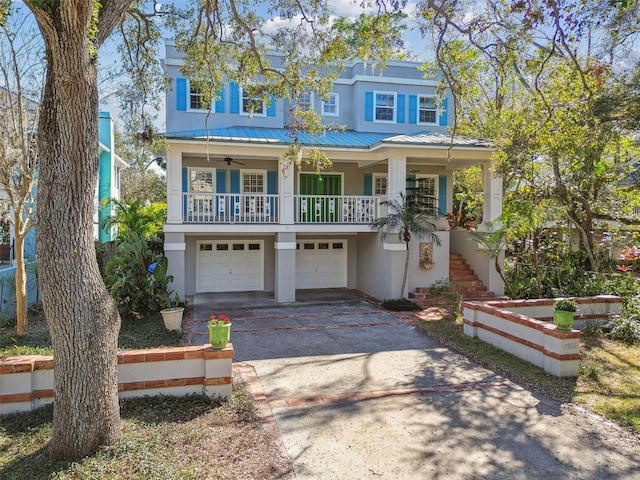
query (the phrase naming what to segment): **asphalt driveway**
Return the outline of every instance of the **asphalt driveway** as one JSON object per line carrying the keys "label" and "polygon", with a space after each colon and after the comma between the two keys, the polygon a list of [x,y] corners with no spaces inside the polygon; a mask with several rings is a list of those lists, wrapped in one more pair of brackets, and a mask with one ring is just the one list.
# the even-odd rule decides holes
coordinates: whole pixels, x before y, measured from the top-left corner
{"label": "asphalt driveway", "polygon": [[222,313],[233,319],[232,340],[235,350],[234,365],[267,418],[277,425],[298,479],[538,479],[640,479],[640,442],[637,436],[574,405],[560,403],[531,392],[456,353],[417,330],[405,316],[392,314],[345,290],[301,291],[295,304],[276,305],[271,294],[200,294],[195,297],[191,337],[194,344],[207,343],[205,323],[211,313]]}

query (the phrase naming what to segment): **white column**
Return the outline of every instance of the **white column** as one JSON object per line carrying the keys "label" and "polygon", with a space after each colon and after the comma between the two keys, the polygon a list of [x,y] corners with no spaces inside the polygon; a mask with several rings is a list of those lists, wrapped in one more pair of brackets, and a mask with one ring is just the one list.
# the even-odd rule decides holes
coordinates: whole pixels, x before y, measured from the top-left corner
{"label": "white column", "polygon": [[165,233],[164,251],[168,262],[167,274],[173,276],[173,280],[169,287],[176,292],[184,302],[186,290],[186,241],[184,233]]}
{"label": "white column", "polygon": [[280,212],[279,214],[280,224],[294,224],[295,220],[294,213],[294,192],[295,166],[292,164],[285,165],[282,159],[280,159],[278,177],[279,180],[278,191],[280,198]]}
{"label": "white column", "polygon": [[502,177],[495,173],[493,163],[488,163],[484,165],[484,200],[483,223],[491,222],[499,218],[502,214]]}
{"label": "white column", "polygon": [[295,292],[296,280],[295,276],[296,264],[296,233],[282,232],[277,234],[275,245],[275,300],[279,303],[287,303],[295,301]]}
{"label": "white column", "polygon": [[406,157],[392,157],[388,159],[388,195],[390,199],[395,199],[400,201],[400,193],[405,194],[406,192],[406,181],[407,177],[406,166]]}
{"label": "white column", "polygon": [[167,158],[167,170],[166,174],[167,186],[167,223],[182,223],[183,219],[182,171],[182,153],[168,153]]}

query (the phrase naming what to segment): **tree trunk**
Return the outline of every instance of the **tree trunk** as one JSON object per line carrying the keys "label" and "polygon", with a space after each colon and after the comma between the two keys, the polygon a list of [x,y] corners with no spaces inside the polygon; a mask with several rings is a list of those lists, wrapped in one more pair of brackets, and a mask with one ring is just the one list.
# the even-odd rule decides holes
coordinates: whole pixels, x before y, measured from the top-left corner
{"label": "tree trunk", "polygon": [[26,335],[28,331],[27,310],[27,294],[26,287],[27,281],[24,254],[24,228],[21,220],[16,217],[15,232],[15,257],[16,265],[15,284],[16,306],[16,335],[21,336]]}
{"label": "tree trunk", "polygon": [[54,458],[74,458],[92,454],[102,445],[115,443],[120,434],[117,374],[117,340],[120,324],[118,312],[101,278],[96,259],[93,235],[93,212],[98,170],[98,96],[95,52],[91,44],[92,13],[97,4],[91,1],[57,2],[29,2],[45,39],[47,50],[47,74],[38,134],[40,157],[37,218],[37,249],[39,260],[39,277],[45,313],[52,338],[55,363],[54,382],[55,397],[52,439],[48,449]]}
{"label": "tree trunk", "polygon": [[408,273],[408,269],[410,256],[409,245],[409,241],[406,241],[406,251],[404,268],[403,281],[401,290],[401,294],[399,298],[401,299],[405,297],[405,290],[407,282]]}

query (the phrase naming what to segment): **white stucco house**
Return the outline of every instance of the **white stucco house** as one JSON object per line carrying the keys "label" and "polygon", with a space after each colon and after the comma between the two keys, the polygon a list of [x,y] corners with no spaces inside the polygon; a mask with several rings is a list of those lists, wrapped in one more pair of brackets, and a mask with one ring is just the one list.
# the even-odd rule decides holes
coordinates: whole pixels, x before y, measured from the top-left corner
{"label": "white stucco house", "polygon": [[297,290],[312,288],[353,288],[380,299],[400,297],[405,253],[405,245],[394,237],[383,240],[368,224],[377,216],[386,214],[379,201],[404,193],[409,175],[430,192],[441,214],[436,222],[441,246],[434,246],[429,268],[421,268],[419,241],[410,250],[412,254],[407,293],[448,277],[450,252],[461,253],[489,289],[500,295],[504,290],[489,258],[481,254],[465,230],[449,230],[444,214],[452,210],[453,170],[482,163],[485,174],[484,221],[500,217],[502,204],[501,179],[492,175],[492,143],[482,139],[449,136],[453,113],[447,107],[452,98],[436,101],[437,78],[425,78],[415,62],[390,62],[384,71],[372,73],[360,61],[348,65],[325,100],[308,94],[302,102],[322,115],[324,122],[345,125],[346,131],[330,131],[322,135],[301,135],[301,143],[321,148],[334,165],[321,173],[285,165],[280,161],[292,138],[285,126],[289,123],[291,104],[279,97],[249,113],[243,86],[229,81],[209,109],[195,85],[181,73],[182,55],[168,42],[164,67],[171,84],[166,100],[167,176],[168,217],[165,226],[165,251],[174,280],[173,287],[182,297],[200,292],[272,291],[277,302],[294,302]]}

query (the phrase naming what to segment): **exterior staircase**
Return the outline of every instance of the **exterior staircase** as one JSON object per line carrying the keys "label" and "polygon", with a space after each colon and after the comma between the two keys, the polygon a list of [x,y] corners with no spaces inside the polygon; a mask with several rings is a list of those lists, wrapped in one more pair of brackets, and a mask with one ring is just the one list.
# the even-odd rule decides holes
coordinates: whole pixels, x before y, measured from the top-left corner
{"label": "exterior staircase", "polygon": [[409,292],[409,299],[416,303],[424,308],[432,307],[436,306],[445,307],[451,304],[453,295],[462,297],[464,301],[475,300],[486,300],[495,299],[496,295],[487,289],[461,255],[452,253],[449,259],[449,291],[451,295],[445,294],[441,296],[434,296],[429,293],[429,287],[418,287],[414,292]]}

